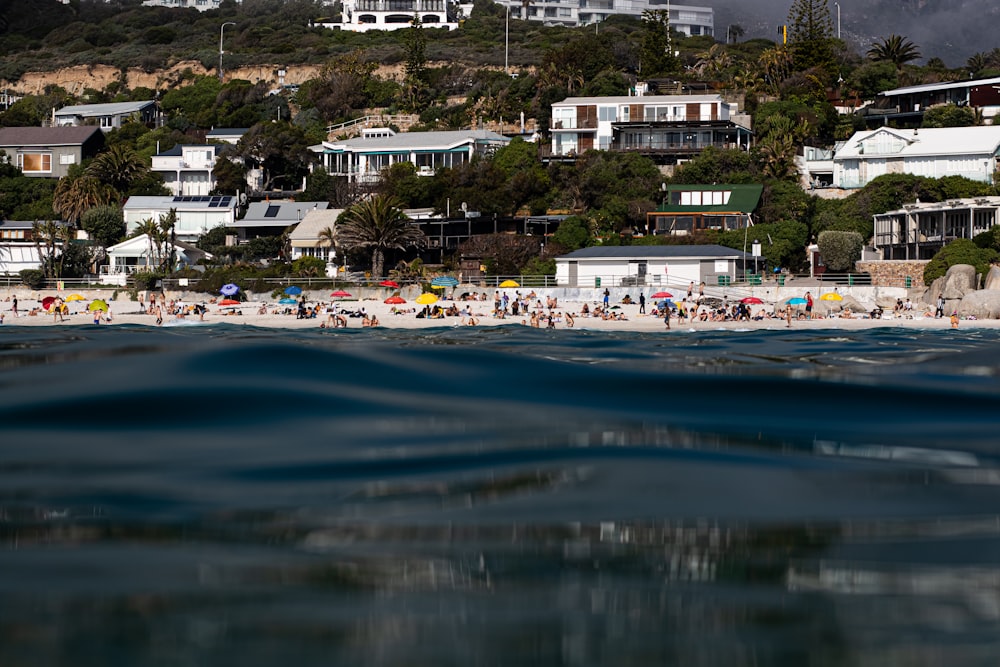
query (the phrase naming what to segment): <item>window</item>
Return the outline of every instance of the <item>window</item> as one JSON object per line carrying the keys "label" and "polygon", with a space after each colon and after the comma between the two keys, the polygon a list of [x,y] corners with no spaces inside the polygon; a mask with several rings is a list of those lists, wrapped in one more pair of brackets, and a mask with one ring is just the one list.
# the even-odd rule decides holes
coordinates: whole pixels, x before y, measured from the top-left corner
{"label": "window", "polygon": [[607,106],[598,106],[598,120],[601,121],[614,122],[616,119],[616,111],[615,107]]}
{"label": "window", "polygon": [[51,153],[19,153],[17,157],[17,166],[25,173],[52,173],[51,161],[52,157]]}
{"label": "window", "polygon": [[61,154],[59,157],[59,165],[70,165],[75,164],[76,160],[75,155],[71,154]]}
{"label": "window", "polygon": [[100,127],[103,129],[114,128],[114,120],[113,116],[101,116],[99,120],[100,120]]}

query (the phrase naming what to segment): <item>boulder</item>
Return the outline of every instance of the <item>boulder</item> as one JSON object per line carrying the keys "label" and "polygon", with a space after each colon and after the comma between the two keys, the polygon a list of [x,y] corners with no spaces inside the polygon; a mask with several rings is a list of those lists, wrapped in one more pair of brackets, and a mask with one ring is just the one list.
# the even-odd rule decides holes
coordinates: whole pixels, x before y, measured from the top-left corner
{"label": "boulder", "polygon": [[968,294],[976,290],[976,274],[975,267],[970,265],[958,264],[950,267],[944,277],[944,283],[941,292],[946,300],[962,299]]}
{"label": "boulder", "polygon": [[925,291],[921,298],[922,301],[928,303],[936,303],[938,297],[941,293],[944,287],[945,281],[945,276],[941,276],[933,281],[929,287]]}
{"label": "boulder", "polygon": [[984,280],[984,290],[1000,290],[1000,266],[992,265],[991,266]]}
{"label": "boulder", "polygon": [[946,306],[945,314],[949,315],[956,310],[960,316],[973,316],[978,319],[1000,319],[1000,290],[980,290],[967,294],[955,307],[951,301]]}

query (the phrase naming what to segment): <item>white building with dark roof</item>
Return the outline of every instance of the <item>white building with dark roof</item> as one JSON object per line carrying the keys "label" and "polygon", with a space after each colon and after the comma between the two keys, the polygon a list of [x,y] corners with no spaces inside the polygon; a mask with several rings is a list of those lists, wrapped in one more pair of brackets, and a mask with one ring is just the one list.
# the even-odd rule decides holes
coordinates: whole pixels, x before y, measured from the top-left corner
{"label": "white building with dark roof", "polygon": [[218,226],[231,226],[235,222],[238,203],[235,196],[131,196],[122,207],[128,234],[132,234],[143,221],[151,219],[156,223],[172,209],[177,211],[177,220],[174,230],[177,240],[192,243],[196,241],[204,233]]}
{"label": "white building with dark roof", "polygon": [[874,179],[885,174],[907,174],[932,178],[960,176],[976,181],[992,183],[997,166],[997,156],[1000,151],[1000,126],[974,126],[969,127],[902,129],[884,127],[871,131],[858,132],[837,149],[833,157],[833,186],[840,188],[862,188]]}
{"label": "white building with dark roof", "polygon": [[498,0],[498,4],[508,7],[512,18],[540,21],[548,25],[580,26],[602,22],[611,16],[622,15],[640,18],[644,12],[660,10],[669,12],[671,29],[689,36],[714,35],[714,9],[710,7],[673,4],[664,0],[533,0],[527,4],[519,0]]}
{"label": "white building with dark roof", "polygon": [[661,246],[597,246],[578,250],[556,258],[556,285],[567,287],[644,287],[686,286],[691,282],[698,284],[703,281],[710,285],[726,285],[735,280],[744,263],[753,260],[753,256],[740,250],[718,245],[665,245]]}
{"label": "white building with dark roof", "polygon": [[398,163],[409,162],[417,168],[419,174],[432,175],[440,168],[453,168],[470,161],[474,156],[488,154],[509,144],[510,139],[494,132],[483,130],[469,130],[397,133],[387,128],[364,129],[362,137],[337,141],[326,141],[309,149],[318,154],[323,167],[330,175],[345,176],[350,180],[365,183],[376,182],[382,170]]}
{"label": "white building with dark roof", "polygon": [[176,196],[208,196],[216,186],[214,168],[223,146],[219,144],[178,145],[168,150],[152,156],[151,171],[160,174],[167,189]]}

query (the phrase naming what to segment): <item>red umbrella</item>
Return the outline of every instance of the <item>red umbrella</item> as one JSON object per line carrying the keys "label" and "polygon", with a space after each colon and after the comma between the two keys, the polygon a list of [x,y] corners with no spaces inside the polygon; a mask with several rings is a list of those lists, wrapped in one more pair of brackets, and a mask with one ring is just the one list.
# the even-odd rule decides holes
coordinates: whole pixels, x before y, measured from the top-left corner
{"label": "red umbrella", "polygon": [[394,305],[405,304],[406,300],[401,297],[397,295],[395,295],[385,299],[384,303],[387,304]]}
{"label": "red umbrella", "polygon": [[49,310],[50,306],[56,301],[57,297],[47,296],[41,302],[42,308],[45,310]]}
{"label": "red umbrella", "polygon": [[763,302],[762,300],[756,297],[748,297],[741,299],[741,303],[750,304],[762,304]]}
{"label": "red umbrella", "polygon": [[401,286],[397,282],[390,280],[386,280],[379,283],[381,286],[393,288],[398,288]]}
{"label": "red umbrella", "polygon": [[661,291],[652,295],[651,299],[662,299],[667,298],[665,299],[673,298],[673,295],[670,293],[665,291]]}
{"label": "red umbrella", "polygon": [[338,298],[351,297],[351,293],[347,292],[343,290],[338,290],[331,293],[329,296]]}
{"label": "red umbrella", "polygon": [[231,299],[224,299],[218,302],[220,306],[231,306],[240,305],[240,301]]}

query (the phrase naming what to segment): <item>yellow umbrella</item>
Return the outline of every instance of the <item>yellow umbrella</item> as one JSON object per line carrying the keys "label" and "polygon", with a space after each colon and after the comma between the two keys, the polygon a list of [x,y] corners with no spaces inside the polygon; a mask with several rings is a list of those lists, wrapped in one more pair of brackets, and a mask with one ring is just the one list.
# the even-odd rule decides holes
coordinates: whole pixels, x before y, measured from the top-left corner
{"label": "yellow umbrella", "polygon": [[75,293],[66,297],[63,301],[69,302],[83,301],[87,300],[81,295]]}
{"label": "yellow umbrella", "polygon": [[442,290],[446,289],[446,285],[431,285],[431,288],[435,290]]}
{"label": "yellow umbrella", "polygon": [[428,305],[438,302],[438,297],[434,294],[425,292],[415,299],[415,302],[421,305]]}
{"label": "yellow umbrella", "polygon": [[832,293],[827,293],[821,296],[820,299],[826,301],[842,301],[842,296],[835,292],[830,292]]}
{"label": "yellow umbrella", "polygon": [[500,283],[499,286],[501,288],[509,288],[520,287],[519,283],[513,280],[509,279]]}

